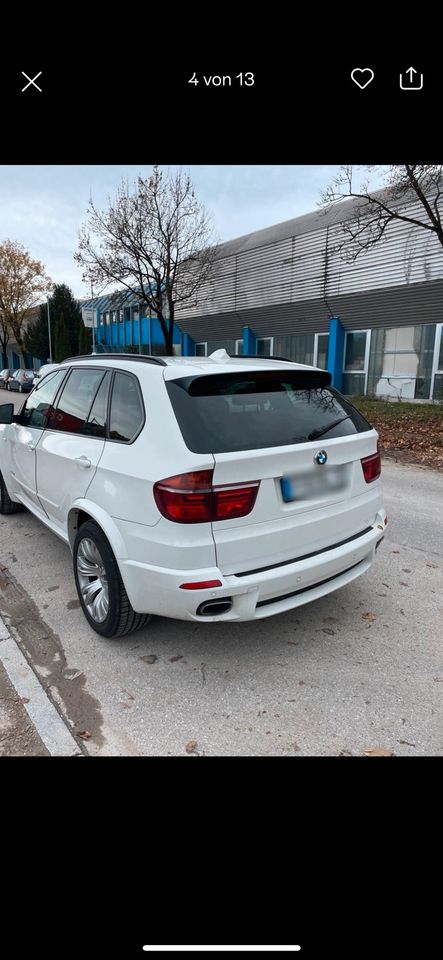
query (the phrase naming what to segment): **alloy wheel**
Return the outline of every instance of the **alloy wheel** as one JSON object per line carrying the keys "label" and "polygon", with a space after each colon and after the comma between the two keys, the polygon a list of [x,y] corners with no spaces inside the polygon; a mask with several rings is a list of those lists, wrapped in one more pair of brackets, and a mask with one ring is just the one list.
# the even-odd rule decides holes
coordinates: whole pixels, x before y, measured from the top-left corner
{"label": "alloy wheel", "polygon": [[106,618],[109,610],[109,592],[106,572],[100,552],[92,539],[84,537],[79,543],[76,562],[79,587],[84,604],[91,618],[101,624]]}

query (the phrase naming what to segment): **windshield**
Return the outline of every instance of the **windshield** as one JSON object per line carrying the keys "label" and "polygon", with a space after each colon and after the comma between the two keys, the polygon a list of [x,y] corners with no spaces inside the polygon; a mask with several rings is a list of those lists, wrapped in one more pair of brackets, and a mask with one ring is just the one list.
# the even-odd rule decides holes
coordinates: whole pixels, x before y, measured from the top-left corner
{"label": "windshield", "polygon": [[167,390],[187,448],[198,453],[216,453],[272,447],[306,442],[327,433],[327,439],[358,433],[372,429],[364,417],[329,385],[330,375],[316,371],[259,371],[251,373],[219,374],[209,376],[185,378],[166,382]]}

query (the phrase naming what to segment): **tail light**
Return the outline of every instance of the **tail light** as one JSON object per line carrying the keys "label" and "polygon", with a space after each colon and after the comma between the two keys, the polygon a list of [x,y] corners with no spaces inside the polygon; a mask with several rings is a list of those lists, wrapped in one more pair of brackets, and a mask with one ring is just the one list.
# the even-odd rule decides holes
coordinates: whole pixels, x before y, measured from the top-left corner
{"label": "tail light", "polygon": [[379,452],[377,448],[377,453],[361,459],[362,467],[366,483],[369,483],[377,479],[381,473],[381,460]]}
{"label": "tail light", "polygon": [[213,470],[203,470],[169,477],[154,484],[153,493],[156,504],[161,514],[167,519],[180,523],[198,523],[243,517],[251,512],[255,503],[260,481],[241,484],[217,486],[212,485]]}

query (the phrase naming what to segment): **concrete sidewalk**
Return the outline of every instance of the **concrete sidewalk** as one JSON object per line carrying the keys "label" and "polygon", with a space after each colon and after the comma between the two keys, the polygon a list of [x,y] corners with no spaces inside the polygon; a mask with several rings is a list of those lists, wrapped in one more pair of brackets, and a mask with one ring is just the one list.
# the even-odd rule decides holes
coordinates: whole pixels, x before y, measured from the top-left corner
{"label": "concrete sidewalk", "polygon": [[18,694],[9,679],[5,669],[0,661],[0,756],[50,756],[49,752],[38,734],[27,713],[23,700]]}
{"label": "concrete sidewalk", "polygon": [[67,756],[78,756],[83,752],[49,696],[47,691],[26,658],[20,645],[10,631],[4,620],[0,616],[0,755]]}

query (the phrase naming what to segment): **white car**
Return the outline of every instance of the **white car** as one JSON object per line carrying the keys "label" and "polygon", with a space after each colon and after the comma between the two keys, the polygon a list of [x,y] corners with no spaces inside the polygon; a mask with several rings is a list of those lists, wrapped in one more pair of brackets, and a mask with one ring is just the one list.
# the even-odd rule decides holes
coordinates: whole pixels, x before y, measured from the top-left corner
{"label": "white car", "polygon": [[10,403],[0,406],[0,513],[9,514],[26,507],[71,547],[77,592],[87,621],[100,634],[107,637],[123,636],[147,622],[152,614],[196,621],[248,621],[272,616],[309,602],[351,582],[370,567],[387,522],[382,504],[377,434],[351,403],[331,388],[328,372],[278,359],[230,357],[222,350],[207,358],[159,358],[114,354],[76,358],[62,363],[39,381],[16,416]]}

